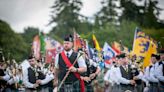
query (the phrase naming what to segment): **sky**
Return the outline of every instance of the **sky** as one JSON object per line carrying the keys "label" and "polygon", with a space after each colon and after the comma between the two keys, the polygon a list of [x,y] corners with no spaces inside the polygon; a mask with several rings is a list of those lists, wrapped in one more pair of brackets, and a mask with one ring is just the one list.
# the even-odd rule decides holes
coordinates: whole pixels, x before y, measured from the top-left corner
{"label": "sky", "polygon": [[[50,17],[52,9],[50,7],[53,5],[54,1],[55,0],[0,0],[0,19],[4,20],[5,21],[10,24],[11,28],[16,32],[23,32],[24,28],[29,27],[27,26],[37,27],[41,30],[45,32],[46,33],[50,32],[49,31],[54,25],[47,26],[47,25],[51,19],[51,17]],[[91,17],[98,11],[100,10],[101,6],[101,0],[82,0],[83,2],[83,6],[80,12],[82,14],[86,16]],[[164,9],[164,0],[159,0],[159,6]],[[161,17],[159,18],[164,20],[164,11],[162,11],[160,16]]]}

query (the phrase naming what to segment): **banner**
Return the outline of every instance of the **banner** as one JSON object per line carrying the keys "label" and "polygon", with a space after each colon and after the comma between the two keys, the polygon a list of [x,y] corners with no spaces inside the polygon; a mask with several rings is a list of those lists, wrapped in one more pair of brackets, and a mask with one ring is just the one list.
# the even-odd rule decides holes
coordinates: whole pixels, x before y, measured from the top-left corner
{"label": "banner", "polygon": [[40,40],[39,35],[36,35],[33,40],[32,47],[32,51],[35,58],[39,60],[40,58]]}
{"label": "banner", "polygon": [[132,54],[137,56],[138,57],[144,58],[146,55],[146,54],[148,51],[150,43],[150,41],[153,46],[151,51],[153,52],[151,53],[157,53],[157,47],[156,43],[151,37],[147,35],[139,29],[137,28],[136,27],[135,33],[133,45],[133,49]]}
{"label": "banner", "polygon": [[93,43],[96,50],[101,51],[101,49],[97,40],[94,34],[92,36]]}
{"label": "banner", "polygon": [[[46,63],[54,62],[55,61],[55,58],[56,54],[60,53],[63,49],[62,45],[57,41],[49,37],[46,37],[45,39],[46,47],[45,45],[46,51],[46,61],[45,59]],[[53,59],[54,61],[52,61]]]}

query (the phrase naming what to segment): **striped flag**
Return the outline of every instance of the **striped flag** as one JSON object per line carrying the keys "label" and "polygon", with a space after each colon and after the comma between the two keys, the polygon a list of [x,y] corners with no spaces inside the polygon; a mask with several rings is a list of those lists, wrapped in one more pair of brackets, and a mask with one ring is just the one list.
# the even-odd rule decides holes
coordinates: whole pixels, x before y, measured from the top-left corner
{"label": "striped flag", "polygon": [[117,52],[114,52],[116,51],[112,49],[106,41],[103,48],[103,54],[105,63],[107,64],[111,64],[111,61],[110,60],[114,58],[117,54]]}
{"label": "striped flag", "polygon": [[121,44],[115,41],[112,43],[112,49],[116,52],[118,53],[116,54],[121,54]]}

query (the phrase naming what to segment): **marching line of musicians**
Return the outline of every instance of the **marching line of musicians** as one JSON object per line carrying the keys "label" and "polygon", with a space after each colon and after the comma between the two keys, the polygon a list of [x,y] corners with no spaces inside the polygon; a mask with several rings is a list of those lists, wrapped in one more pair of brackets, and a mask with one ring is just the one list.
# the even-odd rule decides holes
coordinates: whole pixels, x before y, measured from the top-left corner
{"label": "marching line of musicians", "polygon": [[[73,40],[70,35],[64,39],[64,51],[59,54],[55,57],[55,62],[48,64],[45,63],[41,60],[36,60],[34,56],[30,55],[24,65],[18,64],[12,59],[12,63],[9,64],[2,59],[1,58],[0,65],[0,92],[58,92],[114,92],[164,92],[164,50],[161,50],[158,54],[151,54],[151,62],[152,64],[144,69],[141,68],[142,60],[136,60],[134,56],[131,60],[126,54],[122,54],[118,56],[113,60],[111,66],[108,68],[104,68],[100,67],[100,62],[93,60],[88,57],[87,51],[84,50],[77,53],[73,51],[72,46]],[[84,86],[83,84],[82,80],[84,82]]]}

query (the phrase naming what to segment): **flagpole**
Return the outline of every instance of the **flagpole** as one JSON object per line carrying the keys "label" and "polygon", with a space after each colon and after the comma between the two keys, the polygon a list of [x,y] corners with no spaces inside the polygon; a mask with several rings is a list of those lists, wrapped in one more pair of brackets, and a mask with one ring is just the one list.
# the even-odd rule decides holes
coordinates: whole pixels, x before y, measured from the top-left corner
{"label": "flagpole", "polygon": [[73,30],[73,48],[75,52],[76,43],[75,40],[76,36],[76,32],[74,27]]}
{"label": "flagpole", "polygon": [[135,45],[135,41],[137,33],[137,31],[138,27],[136,27],[134,36],[133,45],[132,52],[133,52]]}

